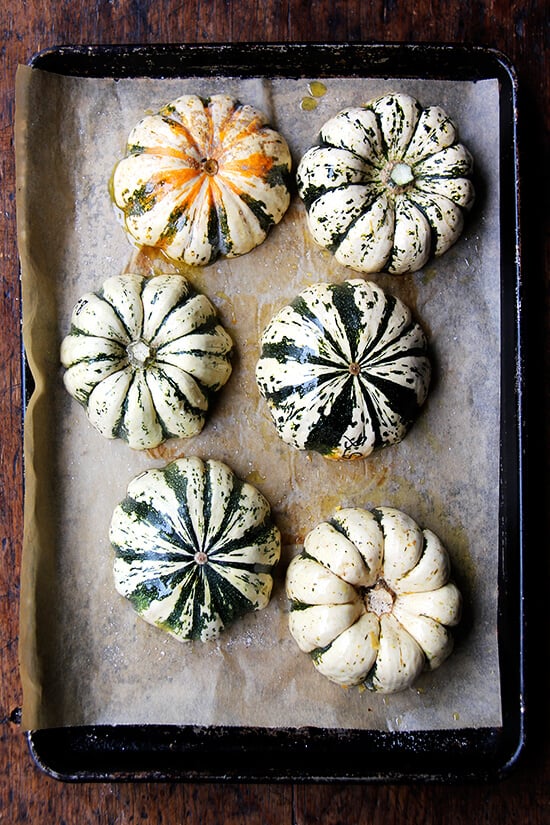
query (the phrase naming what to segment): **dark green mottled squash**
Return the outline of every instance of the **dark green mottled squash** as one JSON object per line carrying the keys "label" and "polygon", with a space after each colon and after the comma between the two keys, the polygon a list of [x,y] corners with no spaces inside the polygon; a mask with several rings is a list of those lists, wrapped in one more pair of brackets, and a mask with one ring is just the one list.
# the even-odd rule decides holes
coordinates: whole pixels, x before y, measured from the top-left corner
{"label": "dark green mottled squash", "polygon": [[279,435],[286,442],[299,449],[313,450],[333,459],[365,458],[375,449],[399,442],[409,430],[427,396],[431,371],[425,334],[405,304],[373,283],[357,278],[337,284],[319,283],[307,288],[290,304],[284,307],[272,318],[261,337],[261,353],[255,370],[260,392],[265,399]]}
{"label": "dark green mottled squash", "polygon": [[189,457],[175,460],[161,469],[147,469],[129,484],[126,497],[115,509],[110,528],[110,539],[115,550],[114,573],[116,589],[128,599],[142,618],[182,641],[214,639],[234,620],[248,612],[265,608],[269,602],[272,588],[271,568],[278,562],[280,554],[280,533],[272,521],[269,503],[254,486],[241,480],[222,462]]}

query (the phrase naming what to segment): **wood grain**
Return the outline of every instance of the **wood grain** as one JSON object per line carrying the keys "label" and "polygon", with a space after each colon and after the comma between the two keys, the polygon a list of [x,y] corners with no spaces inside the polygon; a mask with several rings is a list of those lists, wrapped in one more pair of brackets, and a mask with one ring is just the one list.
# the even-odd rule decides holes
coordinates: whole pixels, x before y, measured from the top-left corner
{"label": "wood grain", "polygon": [[[550,822],[550,790],[548,618],[542,602],[549,579],[547,481],[550,476],[548,412],[549,394],[539,376],[550,374],[548,329],[550,263],[548,255],[548,180],[543,186],[542,158],[547,166],[549,116],[547,3],[541,0],[474,0],[469,6],[448,0],[333,0],[249,0],[164,0],[99,0],[91,3],[7,0],[0,11],[0,30],[3,36],[0,81],[0,198],[2,203],[0,290],[0,509],[2,553],[0,568],[0,823],[106,824],[167,823],[298,825],[353,823],[427,825],[516,822],[542,825]],[[375,785],[280,785],[114,784],[64,785],[44,775],[33,765],[17,722],[21,700],[17,658],[19,577],[22,531],[22,491],[21,416],[22,402],[19,275],[16,238],[15,173],[13,147],[14,81],[15,68],[43,48],[61,43],[114,43],[296,41],[396,41],[475,43],[503,50],[517,67],[520,85],[522,204],[524,261],[532,325],[529,404],[532,449],[528,469],[534,478],[541,469],[545,480],[529,489],[528,514],[535,527],[528,534],[527,588],[529,628],[529,736],[527,753],[513,774],[502,784],[458,787]]]}

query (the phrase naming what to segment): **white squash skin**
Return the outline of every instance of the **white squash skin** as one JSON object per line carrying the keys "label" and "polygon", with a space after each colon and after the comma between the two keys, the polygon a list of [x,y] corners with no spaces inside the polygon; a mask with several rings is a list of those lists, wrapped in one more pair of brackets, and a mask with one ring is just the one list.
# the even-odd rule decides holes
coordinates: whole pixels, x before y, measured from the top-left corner
{"label": "white squash skin", "polygon": [[[431,530],[422,530],[411,517],[394,508],[382,507],[372,511],[355,508],[344,508],[336,513],[332,521],[319,524],[306,537],[303,551],[291,561],[287,572],[286,589],[290,602],[289,629],[300,649],[309,653],[316,668],[331,681],[348,686],[363,684],[369,689],[384,693],[392,693],[411,687],[422,672],[438,668],[453,651],[453,638],[449,630],[460,621],[462,598],[457,586],[450,579],[450,557],[438,538]],[[362,556],[364,567],[357,566],[357,556]],[[340,532],[342,541],[335,541],[334,533]],[[358,584],[368,578],[369,584]]]}
{"label": "white squash skin", "polygon": [[[437,105],[423,109],[417,101],[405,94],[389,94],[358,107],[342,110],[320,129],[319,145],[307,150],[301,158],[297,171],[298,192],[305,202],[309,229],[316,243],[331,250],[339,262],[365,274],[383,271],[399,274],[416,271],[424,266],[430,257],[444,254],[458,239],[464,227],[464,214],[473,206],[475,191],[470,178],[473,172],[473,159],[467,148],[458,141],[456,128],[444,111]],[[395,183],[392,179],[393,167],[404,164],[410,171],[410,181]]]}
{"label": "white squash skin", "polygon": [[324,124],[321,129],[320,134],[322,141],[334,147],[352,151],[354,155],[361,157],[367,164],[381,169],[383,162],[382,138],[378,119],[370,109],[360,107],[354,107],[343,110]]}
{"label": "white squash skin", "polygon": [[409,611],[421,615],[426,616],[446,626],[455,626],[460,619],[461,607],[461,597],[457,586],[452,582],[448,582],[437,589],[419,592],[403,592],[398,595],[396,601]]}
{"label": "white squash skin", "polygon": [[417,642],[425,655],[427,667],[432,670],[437,668],[451,653],[453,645],[453,639],[445,625],[427,616],[410,611],[405,608],[402,600],[397,599],[393,608],[393,615],[402,627],[406,627],[408,632]]}
{"label": "white squash skin", "polygon": [[361,210],[361,215],[353,222],[335,251],[335,257],[340,263],[356,270],[361,270],[363,260],[369,260],[369,272],[378,272],[382,270],[388,261],[394,244],[395,232],[395,211],[388,198],[382,194],[371,204],[365,209]]}
{"label": "white squash skin", "polygon": [[435,106],[429,106],[421,112],[415,135],[410,143],[403,159],[409,163],[417,163],[424,158],[442,150],[455,143],[458,138],[456,127],[441,107]]}
{"label": "white squash skin", "polygon": [[370,579],[369,572],[365,565],[361,555],[357,548],[343,535],[331,525],[325,522],[319,525],[308,534],[304,543],[304,552],[330,570],[343,580],[355,586],[368,586]]}
{"label": "white squash skin", "polygon": [[394,589],[398,594],[402,592],[410,593],[436,590],[448,581],[450,574],[450,559],[439,538],[431,530],[423,529],[424,545],[422,555],[415,566],[402,576],[398,581],[394,582]]}
{"label": "white squash skin", "polygon": [[295,557],[288,566],[286,584],[288,598],[297,602],[307,604],[343,604],[353,602],[357,598],[355,588],[341,579],[318,562],[307,557]]}
{"label": "white squash skin", "polygon": [[375,691],[386,694],[395,693],[411,686],[424,670],[426,661],[425,654],[417,641],[401,623],[397,621],[393,614],[388,614],[381,617],[380,624],[379,650],[368,687]]}
{"label": "white squash skin", "polygon": [[414,134],[422,110],[419,103],[409,95],[403,94],[390,94],[381,97],[371,103],[371,109],[378,115],[381,130],[387,153],[390,160],[398,160],[402,158]]}
{"label": "white squash skin", "polygon": [[422,268],[429,259],[431,242],[431,228],[424,214],[406,197],[400,195],[395,198],[395,217],[393,241],[393,253],[392,260],[388,268],[390,272],[395,273],[406,272]]}
{"label": "white squash skin", "polygon": [[347,686],[352,686],[362,683],[377,659],[379,648],[380,623],[377,617],[371,613],[363,613],[357,621],[335,638],[331,645],[324,651],[314,658],[314,663],[318,671],[331,681]]}
{"label": "white squash skin", "polygon": [[380,517],[380,522],[384,537],[384,579],[393,590],[402,577],[416,566],[421,556],[423,547],[423,536],[422,532],[414,520],[406,514],[393,508],[381,507],[376,510]]}
{"label": "white squash skin", "polygon": [[325,647],[344,631],[352,625],[364,612],[362,602],[358,599],[354,602],[342,604],[315,605],[296,610],[292,610],[289,615],[289,627],[292,635],[301,650],[305,652],[310,652],[315,649]]}
{"label": "white squash skin", "polygon": [[61,343],[60,358],[65,370],[63,378],[67,391],[84,406],[90,422],[106,438],[124,438],[132,449],[148,449],[157,446],[168,437],[188,438],[200,432],[204,425],[209,408],[209,395],[221,389],[231,375],[232,340],[218,321],[214,307],[205,296],[195,293],[182,275],[160,275],[147,278],[130,273],[107,279],[98,293],[88,293],[80,298],[71,315],[71,330]]}
{"label": "white squash skin", "polygon": [[357,508],[343,508],[336,512],[333,518],[333,523],[338,526],[351,542],[351,536],[354,545],[362,556],[369,573],[365,586],[373,586],[380,576],[384,557],[384,537],[378,521],[371,512]]}
{"label": "white squash skin", "polygon": [[[314,202],[308,212],[308,224],[313,237],[318,245],[326,247],[332,246],[336,241],[361,214],[365,209],[365,202],[371,192],[370,188],[362,184],[348,185],[345,190],[337,189],[320,196]],[[378,214],[371,216],[372,221],[378,220],[378,224],[384,226],[387,212],[387,202],[379,203],[379,198],[374,198],[367,208],[373,208],[374,203]],[[330,220],[326,219],[327,211],[330,211]]]}

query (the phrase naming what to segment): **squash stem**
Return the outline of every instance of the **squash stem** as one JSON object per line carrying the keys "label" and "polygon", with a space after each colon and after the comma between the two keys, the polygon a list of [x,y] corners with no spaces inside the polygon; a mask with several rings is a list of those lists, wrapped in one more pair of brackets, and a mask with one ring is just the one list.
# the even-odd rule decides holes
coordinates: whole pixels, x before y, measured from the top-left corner
{"label": "squash stem", "polygon": [[219,169],[218,161],[214,158],[206,158],[201,161],[201,168],[207,175],[211,176],[215,176]]}
{"label": "squash stem", "polygon": [[144,369],[148,367],[154,359],[155,355],[154,351],[147,342],[142,339],[131,342],[127,347],[127,354],[130,365],[136,369]]}
{"label": "squash stem", "polygon": [[388,180],[387,182],[390,187],[396,189],[402,189],[408,187],[414,180],[414,176],[411,167],[406,163],[402,162],[394,163],[389,170]]}
{"label": "squash stem", "polygon": [[380,616],[387,613],[391,613],[395,597],[393,592],[383,579],[379,579],[374,586],[368,589],[365,595],[365,604],[368,611]]}

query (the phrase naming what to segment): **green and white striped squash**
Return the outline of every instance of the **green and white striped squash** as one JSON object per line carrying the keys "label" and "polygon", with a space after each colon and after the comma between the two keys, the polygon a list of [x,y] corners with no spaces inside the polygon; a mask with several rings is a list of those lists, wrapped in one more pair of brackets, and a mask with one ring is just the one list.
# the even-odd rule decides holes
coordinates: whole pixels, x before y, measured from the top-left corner
{"label": "green and white striped squash", "polygon": [[473,170],[473,159],[467,148],[458,142],[456,126],[439,106],[423,107],[409,95],[396,93],[383,96],[363,105],[342,110],[321,128],[318,143],[304,154],[297,169],[298,191],[306,206],[309,227],[316,243],[332,251],[339,262],[361,272],[369,273],[383,271],[398,274],[419,270],[433,256],[439,256],[457,241],[463,229],[465,213],[473,206],[475,193],[470,177]]}
{"label": "green and white striped squash", "polygon": [[260,394],[265,398],[276,428],[283,441],[299,449],[314,450],[331,459],[351,459],[367,457],[375,449],[399,442],[409,430],[427,396],[431,372],[425,333],[412,317],[410,309],[399,299],[387,294],[375,284],[361,279],[351,279],[338,284],[318,283],[307,288],[291,303],[276,313],[261,336],[261,353],[255,370]]}
{"label": "green and white striped squash", "polygon": [[373,691],[392,693],[411,687],[423,671],[437,669],[453,650],[453,638],[449,629],[459,623],[462,599],[458,588],[450,580],[450,559],[437,535],[426,529],[422,530],[407,514],[393,508],[381,507],[370,511],[358,508],[340,509],[331,520],[317,525],[306,537],[302,552],[292,560],[287,570],[286,589],[290,603],[289,624],[290,632],[300,649],[309,654],[316,669],[332,682],[345,686],[362,685]]}
{"label": "green and white striped squash", "polygon": [[115,552],[114,578],[117,591],[130,601],[140,617],[183,642],[193,640],[207,641],[216,637],[233,621],[248,612],[265,608],[270,600],[273,580],[270,571],[280,558],[280,533],[272,521],[269,503],[254,486],[237,478],[227,465],[218,461],[189,457],[177,459],[160,469],[147,469],[130,482],[125,499],[114,510],[109,535]]}
{"label": "green and white striped squash", "polygon": [[184,95],[165,106],[156,114],[144,117],[129,134],[126,157],[117,163],[112,180],[112,198],[122,212],[126,230],[136,244],[160,248],[168,258],[194,265],[206,265],[220,256],[234,257],[248,252],[263,242],[269,229],[281,220],[290,202],[288,183],[291,161],[290,151],[283,136],[268,126],[266,116],[253,106],[240,103],[227,95],[219,94],[205,99],[192,95]]}
{"label": "green and white striped squash", "polygon": [[134,273],[107,278],[99,291],[84,294],[73,308],[70,331],[61,344],[61,361],[65,369],[63,377],[66,390],[85,407],[88,418],[104,437],[124,439],[132,449],[154,448],[170,437],[190,437],[200,432],[205,423],[212,394],[226,383],[231,373],[232,339],[220,324],[214,306],[181,275],[158,275],[148,278]]}

